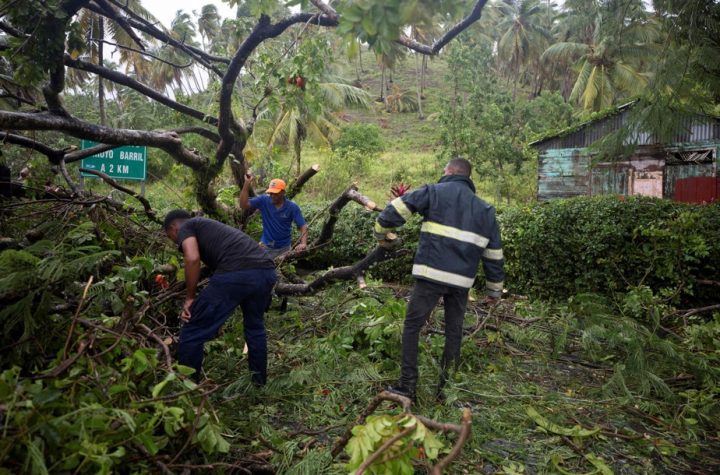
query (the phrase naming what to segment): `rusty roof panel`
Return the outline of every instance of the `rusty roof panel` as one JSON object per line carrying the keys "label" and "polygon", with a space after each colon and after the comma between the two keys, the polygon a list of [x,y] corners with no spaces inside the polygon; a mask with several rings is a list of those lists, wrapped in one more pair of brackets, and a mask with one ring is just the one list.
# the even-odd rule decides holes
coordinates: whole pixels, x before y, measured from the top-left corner
{"label": "rusty roof panel", "polygon": [[[624,107],[617,114],[583,124],[576,130],[565,135],[559,135],[535,142],[530,145],[542,150],[580,148],[588,147],[598,140],[619,129],[627,123],[629,111],[629,107]],[[679,132],[672,138],[671,143],[683,143],[707,141],[720,139],[720,119],[707,116],[697,116],[695,117],[688,117],[684,119]],[[637,145],[653,145],[658,143],[651,134],[644,132],[637,132],[630,142]]]}

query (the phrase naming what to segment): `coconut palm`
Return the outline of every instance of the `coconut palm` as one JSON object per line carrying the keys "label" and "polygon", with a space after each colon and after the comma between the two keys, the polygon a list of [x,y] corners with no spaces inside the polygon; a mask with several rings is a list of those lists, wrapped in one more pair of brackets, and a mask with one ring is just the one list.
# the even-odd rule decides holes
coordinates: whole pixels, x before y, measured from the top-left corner
{"label": "coconut palm", "polygon": [[[106,42],[111,42],[117,45],[119,59],[121,64],[137,69],[145,61],[141,53],[137,52],[138,46],[134,38],[115,21],[97,14],[87,9],[81,9],[76,20],[83,34],[87,39],[87,46],[84,57],[99,66],[104,66]],[[106,85],[104,80],[98,76],[97,84],[98,92],[98,104],[101,124],[105,125],[106,121],[105,106],[105,93]],[[141,0],[127,0],[126,4],[128,9],[141,16],[153,22],[157,21],[141,4]],[[79,83],[87,79],[85,74],[69,74],[69,81]]]}
{"label": "coconut palm", "polygon": [[517,87],[521,74],[521,68],[526,65],[534,58],[538,58],[550,42],[551,34],[542,24],[543,16],[546,9],[536,0],[505,0],[498,6],[503,18],[496,27],[501,35],[498,45],[499,55],[504,58],[513,77],[513,100],[516,95]]}
{"label": "coconut palm", "polygon": [[[351,106],[368,108],[370,103],[370,95],[366,91],[332,78],[327,78],[324,82],[320,82],[317,89],[316,108],[308,107],[309,102],[306,98],[293,96],[284,101],[277,113],[273,114],[269,109],[260,113],[258,122],[255,128],[255,133],[262,135],[264,130],[267,134],[265,142],[269,147],[276,145],[285,145],[293,147],[293,160],[296,176],[301,174],[301,155],[302,143],[308,139],[323,146],[329,147],[339,136],[342,121],[334,112],[346,107]],[[311,93],[309,88],[304,94]]]}
{"label": "coconut palm", "polygon": [[203,44],[203,49],[207,49],[207,45],[212,44],[220,32],[221,24],[221,18],[218,12],[217,7],[213,4],[206,4],[201,9],[199,14],[195,13],[198,18],[197,23],[197,30],[201,37],[201,40]]}
{"label": "coconut palm", "polygon": [[655,23],[635,18],[629,21],[624,17],[618,19],[616,11],[600,11],[596,16],[593,23],[592,35],[588,42],[572,41],[562,41],[551,46],[543,53],[542,60],[566,62],[573,62],[578,73],[570,95],[570,100],[578,102],[585,111],[597,111],[611,106],[618,100],[642,93],[648,81],[648,74],[643,71],[644,62],[654,47],[660,31]]}

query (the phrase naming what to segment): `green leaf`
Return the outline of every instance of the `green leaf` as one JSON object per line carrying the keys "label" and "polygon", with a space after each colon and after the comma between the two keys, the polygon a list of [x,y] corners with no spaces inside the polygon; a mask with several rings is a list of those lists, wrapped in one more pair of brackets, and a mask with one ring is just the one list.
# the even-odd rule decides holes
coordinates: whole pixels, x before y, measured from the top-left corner
{"label": "green leaf", "polygon": [[600,427],[596,427],[592,429],[584,429],[581,425],[576,425],[571,428],[565,428],[550,421],[540,414],[533,407],[528,407],[526,410],[527,415],[541,428],[548,432],[559,435],[581,438],[588,437],[596,434],[600,431]]}
{"label": "green leaf", "polygon": [[602,475],[613,475],[614,472],[606,465],[604,461],[592,453],[585,454],[585,457],[598,471]]}
{"label": "green leaf", "polygon": [[155,442],[154,438],[149,434],[146,431],[137,435],[138,440],[145,448],[151,455],[155,455],[158,453],[159,449]]}
{"label": "green leaf", "polygon": [[176,374],[171,372],[159,383],[154,386],[151,392],[153,398],[157,398],[162,391],[169,382],[176,380]]}

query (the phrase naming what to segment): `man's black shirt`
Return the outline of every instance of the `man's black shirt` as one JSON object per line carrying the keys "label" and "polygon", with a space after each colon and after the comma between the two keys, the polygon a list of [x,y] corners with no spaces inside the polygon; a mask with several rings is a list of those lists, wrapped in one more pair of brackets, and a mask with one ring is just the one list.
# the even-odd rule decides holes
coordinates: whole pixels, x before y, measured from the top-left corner
{"label": "man's black shirt", "polygon": [[193,236],[197,239],[201,261],[208,266],[213,273],[218,274],[248,269],[274,268],[274,263],[265,250],[255,241],[246,234],[235,228],[214,220],[200,217],[195,217],[186,221],[180,226],[177,236],[177,244],[182,252],[182,242],[189,237]]}

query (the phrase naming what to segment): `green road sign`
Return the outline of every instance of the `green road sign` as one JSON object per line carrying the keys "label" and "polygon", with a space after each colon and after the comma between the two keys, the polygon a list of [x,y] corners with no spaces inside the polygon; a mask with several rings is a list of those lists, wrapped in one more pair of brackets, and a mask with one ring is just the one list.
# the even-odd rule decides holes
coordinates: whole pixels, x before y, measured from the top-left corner
{"label": "green road sign", "polygon": [[[146,180],[147,147],[143,146],[121,146],[114,149],[83,159],[81,163],[81,167],[102,172],[113,178],[128,180]],[[95,142],[86,140],[82,140],[80,148],[85,149],[93,147],[100,144]],[[82,173],[81,175],[85,177],[98,177],[91,174]]]}

